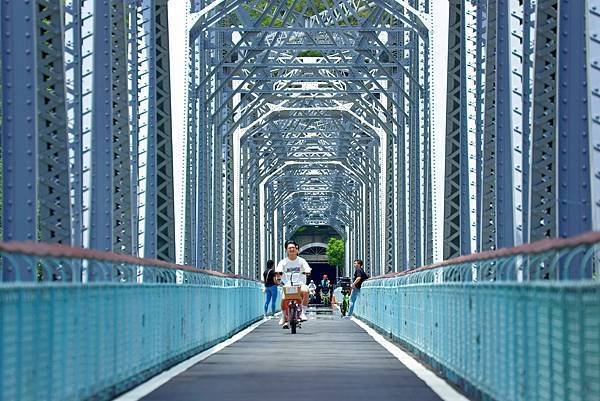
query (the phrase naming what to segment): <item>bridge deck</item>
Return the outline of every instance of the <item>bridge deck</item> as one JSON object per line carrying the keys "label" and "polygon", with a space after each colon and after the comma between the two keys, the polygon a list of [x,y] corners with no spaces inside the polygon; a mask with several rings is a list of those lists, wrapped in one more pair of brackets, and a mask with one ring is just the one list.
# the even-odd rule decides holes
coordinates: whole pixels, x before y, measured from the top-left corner
{"label": "bridge deck", "polygon": [[375,341],[355,323],[349,320],[319,319],[307,321],[295,336],[281,329],[275,319],[265,322],[240,340],[193,366],[143,398],[148,401],[247,400],[275,401],[290,400],[297,396],[304,399],[355,401],[376,400],[401,400],[420,401],[441,400],[429,387],[398,360]]}

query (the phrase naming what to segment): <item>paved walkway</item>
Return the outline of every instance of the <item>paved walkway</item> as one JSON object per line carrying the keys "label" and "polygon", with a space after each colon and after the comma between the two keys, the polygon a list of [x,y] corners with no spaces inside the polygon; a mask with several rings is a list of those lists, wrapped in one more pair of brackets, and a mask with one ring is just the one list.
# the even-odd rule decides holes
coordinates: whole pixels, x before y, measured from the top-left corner
{"label": "paved walkway", "polygon": [[354,322],[347,320],[315,319],[305,323],[296,335],[291,335],[289,330],[282,330],[273,319],[263,324],[237,342],[216,353],[177,376],[145,397],[146,401],[195,401],[199,400],[266,401],[285,401],[297,398],[307,400],[381,401],[386,400],[427,401],[441,400],[429,387],[376,342]]}

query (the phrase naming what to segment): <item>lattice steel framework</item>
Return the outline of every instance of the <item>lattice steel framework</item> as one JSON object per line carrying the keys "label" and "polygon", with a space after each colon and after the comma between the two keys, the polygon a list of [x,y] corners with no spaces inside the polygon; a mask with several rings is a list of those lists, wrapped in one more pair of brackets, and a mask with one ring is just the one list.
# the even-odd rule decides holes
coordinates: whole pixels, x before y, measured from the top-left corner
{"label": "lattice steel framework", "polygon": [[444,257],[448,258],[463,254],[559,236],[568,237],[599,227],[598,179],[600,131],[598,127],[598,48],[595,22],[598,18],[598,1],[536,0],[452,0],[450,6],[449,67],[444,245]]}
{"label": "lattice steel framework", "polygon": [[431,260],[431,201],[429,65],[429,0],[392,1],[332,0],[266,0],[244,1],[192,1],[189,17],[189,62],[185,250],[185,262],[257,277],[265,260],[281,258],[283,242],[302,226],[332,226],[345,239],[350,256],[363,258],[373,274],[417,266]]}
{"label": "lattice steel framework", "polygon": [[[31,1],[3,2],[0,9],[2,21],[2,116],[3,236],[5,240],[36,240],[69,244],[138,255],[143,246],[143,256],[175,261],[171,137],[167,13],[167,0],[67,0],[63,1],[37,0]],[[13,279],[11,271],[3,270],[3,277],[8,280]]]}

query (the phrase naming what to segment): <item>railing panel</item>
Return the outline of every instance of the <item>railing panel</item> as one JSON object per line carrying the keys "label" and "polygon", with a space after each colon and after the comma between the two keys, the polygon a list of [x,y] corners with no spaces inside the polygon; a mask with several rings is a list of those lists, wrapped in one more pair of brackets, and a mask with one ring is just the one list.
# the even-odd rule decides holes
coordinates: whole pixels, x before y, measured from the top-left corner
{"label": "railing panel", "polygon": [[2,361],[3,380],[0,400],[30,400],[45,399],[74,400],[96,397],[107,399],[173,364],[215,344],[261,316],[264,299],[259,283],[253,283],[249,286],[208,284],[202,285],[152,284],[125,284],[103,283],[83,286],[75,285],[23,286],[15,285],[0,287],[0,316],[2,316],[0,354]]}
{"label": "railing panel", "polygon": [[600,281],[598,275],[598,248],[600,233],[591,233],[577,238],[549,241],[458,258],[408,272],[377,277],[364,283],[355,311],[357,316],[401,343],[451,381],[462,387],[468,393],[503,401],[518,400],[536,401],[549,400],[600,400]]}
{"label": "railing panel", "polygon": [[[441,368],[449,378],[455,375],[469,382],[471,386],[499,400],[591,400],[600,399],[600,283],[570,283],[566,282],[534,283],[495,283],[419,284],[401,287],[398,298],[387,296],[381,288],[373,288],[374,282],[365,286],[355,310],[358,316],[389,334],[425,358],[427,362]],[[391,294],[400,288],[388,283]]]}
{"label": "railing panel", "polygon": [[37,244],[0,244],[0,261],[2,268],[15,269],[16,277],[20,277],[22,269],[32,271],[37,282],[0,282],[0,401],[110,399],[177,363],[222,341],[262,317],[265,298],[259,282],[162,262],[113,254]]}

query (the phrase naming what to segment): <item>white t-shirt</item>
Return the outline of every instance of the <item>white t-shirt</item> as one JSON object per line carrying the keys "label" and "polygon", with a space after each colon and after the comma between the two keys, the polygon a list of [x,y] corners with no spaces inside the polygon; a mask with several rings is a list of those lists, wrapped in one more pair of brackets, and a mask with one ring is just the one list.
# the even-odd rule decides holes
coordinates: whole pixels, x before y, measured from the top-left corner
{"label": "white t-shirt", "polygon": [[287,257],[281,260],[276,267],[275,271],[278,273],[283,273],[282,278],[282,282],[285,286],[306,284],[306,274],[310,274],[311,269],[306,260],[299,256],[292,260],[288,259]]}

